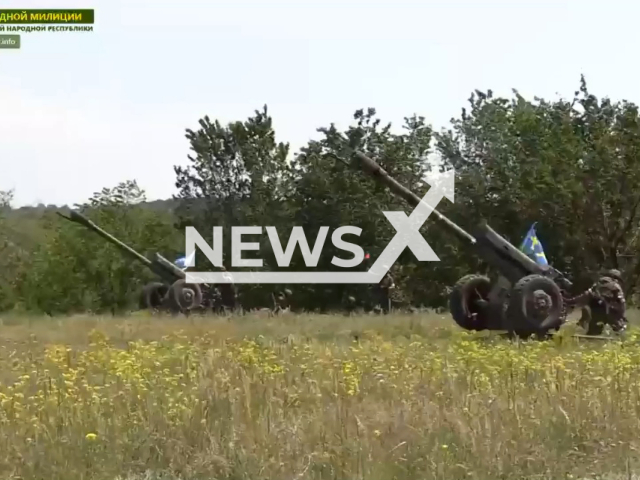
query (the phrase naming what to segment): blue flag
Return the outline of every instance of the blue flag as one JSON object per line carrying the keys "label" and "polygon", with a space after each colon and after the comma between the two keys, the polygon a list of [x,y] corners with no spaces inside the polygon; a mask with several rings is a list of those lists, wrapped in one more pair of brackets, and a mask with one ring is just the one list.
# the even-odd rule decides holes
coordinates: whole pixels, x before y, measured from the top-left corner
{"label": "blue flag", "polygon": [[187,263],[189,263],[195,255],[195,251],[188,257],[184,256],[179,258],[174,262],[180,269],[185,270],[187,267]]}
{"label": "blue flag", "polygon": [[534,222],[530,228],[520,248],[521,251],[531,258],[540,265],[548,265],[548,263],[542,245],[538,239],[536,233],[535,227],[537,222]]}

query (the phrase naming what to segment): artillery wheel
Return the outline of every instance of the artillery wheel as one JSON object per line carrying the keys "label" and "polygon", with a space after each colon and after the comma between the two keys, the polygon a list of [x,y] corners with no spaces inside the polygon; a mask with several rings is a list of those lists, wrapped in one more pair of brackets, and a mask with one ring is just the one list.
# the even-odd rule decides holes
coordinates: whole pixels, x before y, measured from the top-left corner
{"label": "artillery wheel", "polygon": [[139,300],[139,305],[140,309],[148,309],[153,310],[160,309],[163,305],[164,299],[169,290],[169,286],[160,282],[153,282],[144,286],[141,292]]}
{"label": "artillery wheel", "polygon": [[478,331],[485,330],[490,328],[490,320],[488,310],[479,302],[486,304],[491,287],[491,283],[488,277],[474,274],[462,277],[456,284],[450,295],[450,312],[455,322],[461,327],[467,330]]}
{"label": "artillery wheel", "polygon": [[534,334],[540,337],[547,335],[550,331],[559,329],[563,322],[563,301],[562,293],[558,285],[550,278],[540,275],[529,275],[519,280],[512,289],[506,314],[508,331],[524,339]]}
{"label": "artillery wheel", "polygon": [[169,289],[168,296],[169,305],[172,311],[185,313],[197,308],[202,304],[203,298],[202,290],[198,284],[191,283],[187,283],[185,279],[180,279],[173,283]]}

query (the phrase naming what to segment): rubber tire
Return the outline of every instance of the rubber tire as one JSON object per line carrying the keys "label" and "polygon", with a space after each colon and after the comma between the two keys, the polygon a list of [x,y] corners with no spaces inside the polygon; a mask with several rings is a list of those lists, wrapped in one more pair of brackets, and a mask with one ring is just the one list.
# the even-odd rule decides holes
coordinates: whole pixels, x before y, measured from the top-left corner
{"label": "rubber tire", "polygon": [[[169,306],[174,313],[186,313],[201,306],[203,299],[203,295],[199,284],[195,284],[187,283],[185,279],[180,279],[173,283],[169,289],[168,296]],[[189,289],[193,290],[194,294],[193,300],[190,305],[185,305],[182,301],[182,291],[185,289]]]}
{"label": "rubber tire", "polygon": [[141,292],[139,300],[139,307],[143,310],[147,309],[151,310],[155,310],[159,309],[163,306],[165,297],[169,290],[169,286],[160,282],[153,282],[144,286]]}
{"label": "rubber tire", "polygon": [[[488,329],[490,325],[490,319],[482,316],[477,312],[472,308],[473,297],[479,297],[486,300],[491,289],[491,282],[489,278],[485,276],[475,274],[471,274],[461,278],[455,285],[450,295],[449,304],[451,314],[454,321],[461,327],[466,330],[475,331],[479,331]],[[472,313],[478,313],[478,315],[475,320],[471,316]]]}
{"label": "rubber tire", "polygon": [[[507,325],[508,330],[521,338],[527,338],[533,335],[540,337],[548,335],[551,331],[559,329],[563,322],[563,303],[564,301],[560,287],[550,278],[540,275],[533,274],[525,277],[519,280],[512,289],[509,302],[506,313]],[[525,304],[525,299],[536,290],[542,290],[552,297],[552,310],[549,316],[542,322],[538,322],[533,318],[527,315]],[[544,327],[540,323],[547,323]]]}

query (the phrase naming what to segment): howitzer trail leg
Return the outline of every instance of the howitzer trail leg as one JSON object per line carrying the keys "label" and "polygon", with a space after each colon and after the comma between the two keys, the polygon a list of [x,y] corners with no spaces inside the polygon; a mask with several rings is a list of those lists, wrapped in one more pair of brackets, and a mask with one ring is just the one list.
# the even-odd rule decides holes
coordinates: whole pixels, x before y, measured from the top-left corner
{"label": "howitzer trail leg", "polygon": [[596,308],[595,315],[591,307],[587,305],[581,309],[581,317],[578,322],[578,325],[584,329],[586,334],[590,336],[595,335],[600,335],[604,332],[605,322],[600,313]]}
{"label": "howitzer trail leg", "polygon": [[604,324],[596,313],[595,317],[591,305],[593,300],[591,288],[585,292],[568,300],[569,303],[572,310],[580,310],[580,317],[578,320],[577,325],[585,330],[586,335],[601,335],[604,329]]}

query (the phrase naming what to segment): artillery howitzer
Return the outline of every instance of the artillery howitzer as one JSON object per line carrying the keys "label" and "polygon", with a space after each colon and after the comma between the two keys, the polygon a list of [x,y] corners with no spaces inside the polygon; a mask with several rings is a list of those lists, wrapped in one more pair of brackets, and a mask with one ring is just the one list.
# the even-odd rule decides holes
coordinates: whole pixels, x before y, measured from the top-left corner
{"label": "artillery howitzer", "polygon": [[[455,285],[450,295],[449,305],[453,319],[461,327],[468,330],[507,330],[510,334],[525,337],[533,335],[543,336],[557,329],[564,323],[573,303],[569,294],[572,284],[562,273],[550,266],[538,264],[496,232],[483,220],[472,235],[433,208],[433,218],[442,226],[469,247],[495,271],[490,277],[474,274],[464,276]],[[394,179],[373,160],[359,151],[354,151],[355,161],[364,171],[414,208],[423,200]]]}
{"label": "artillery howitzer", "polygon": [[[198,284],[190,284],[186,282],[186,273],[157,252],[151,260],[97,226],[96,224],[78,212],[71,210],[68,217],[57,212],[62,218],[81,225],[93,231],[115,246],[124,253],[141,263],[160,278],[161,282],[152,282],[144,286],[140,295],[139,304],[141,309],[162,310],[167,310],[175,313],[186,312],[199,308],[203,305],[203,292]],[[205,285],[205,294],[209,286]]]}

